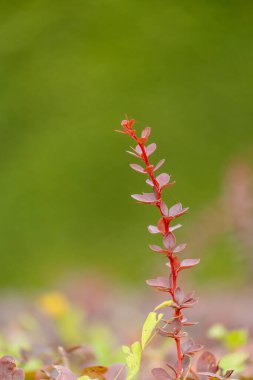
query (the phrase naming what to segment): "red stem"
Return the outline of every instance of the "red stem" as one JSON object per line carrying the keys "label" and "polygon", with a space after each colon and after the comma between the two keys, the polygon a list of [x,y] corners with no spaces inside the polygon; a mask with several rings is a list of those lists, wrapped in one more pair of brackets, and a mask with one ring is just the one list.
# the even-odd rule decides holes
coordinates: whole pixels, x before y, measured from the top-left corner
{"label": "red stem", "polygon": [[[158,201],[156,204],[163,218],[164,223],[165,227],[165,231],[163,234],[163,236],[167,235],[169,231],[169,223],[162,211],[161,208],[162,194],[162,190],[156,180],[154,175],[152,171],[147,171],[147,172],[153,184],[156,188],[159,196]],[[170,262],[172,278],[172,283],[171,296],[174,302],[175,300],[174,292],[177,286],[177,277],[178,273],[174,265],[173,254],[170,254],[167,256]],[[177,361],[178,365],[177,370],[177,379],[179,379],[181,375],[182,369],[182,363],[183,355],[181,349],[181,338],[179,337],[174,338],[176,344],[177,352]],[[146,167],[150,167],[150,163],[148,157],[146,153],[145,146],[143,143],[138,143],[138,138],[135,133],[132,136],[135,141],[136,141],[142,152],[142,156],[141,157],[146,166]],[[176,308],[174,309],[174,313],[173,317],[182,319],[182,315],[181,310]]]}

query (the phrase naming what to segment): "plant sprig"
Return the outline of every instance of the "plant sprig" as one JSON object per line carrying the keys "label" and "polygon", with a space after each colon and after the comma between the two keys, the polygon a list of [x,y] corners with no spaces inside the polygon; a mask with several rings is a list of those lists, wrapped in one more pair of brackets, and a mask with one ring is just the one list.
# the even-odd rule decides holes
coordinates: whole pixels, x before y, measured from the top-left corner
{"label": "plant sprig", "polygon": [[[139,203],[151,205],[155,206],[159,211],[160,216],[156,225],[148,225],[148,231],[152,234],[162,234],[163,246],[154,245],[150,245],[150,249],[155,252],[163,255],[168,259],[167,266],[169,269],[168,277],[157,277],[146,281],[148,285],[162,292],[170,294],[170,300],[166,306],[172,308],[172,316],[168,319],[160,318],[166,325],[157,327],[158,333],[167,338],[172,338],[175,342],[177,357],[177,362],[175,366],[167,364],[171,372],[170,374],[162,368],[155,368],[151,371],[155,377],[159,379],[170,379],[174,380],[186,378],[191,370],[191,357],[204,348],[189,338],[183,342],[181,341],[189,336],[184,330],[185,327],[198,323],[187,320],[183,313],[184,309],[192,308],[198,301],[193,292],[185,293],[178,284],[178,279],[179,273],[183,270],[191,268],[199,264],[200,259],[186,259],[180,260],[178,256],[185,250],[186,244],[181,244],[177,245],[174,231],[181,227],[181,224],[171,225],[176,219],[186,214],[189,208],[183,208],[182,204],[178,203],[169,207],[163,199],[163,194],[164,190],[173,185],[176,181],[171,181],[171,177],[166,171],[156,176],[156,172],[161,168],[165,161],[164,159],[160,160],[157,164],[151,164],[149,157],[156,151],[156,143],[148,143],[151,131],[150,127],[144,128],[139,136],[133,127],[135,123],[134,119],[130,120],[126,119],[121,122],[122,130],[117,131],[131,137],[137,145],[127,152],[139,160],[140,164],[134,163],[129,165],[133,170],[138,172],[147,176],[146,183],[151,187],[151,191],[140,194],[133,194],[131,197]],[[218,368],[216,365],[216,372]]]}

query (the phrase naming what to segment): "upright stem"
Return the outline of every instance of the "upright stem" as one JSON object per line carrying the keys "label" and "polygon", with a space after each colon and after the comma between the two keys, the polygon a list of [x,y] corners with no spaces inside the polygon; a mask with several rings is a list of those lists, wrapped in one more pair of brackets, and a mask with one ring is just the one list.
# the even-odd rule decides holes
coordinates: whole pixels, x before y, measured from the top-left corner
{"label": "upright stem", "polygon": [[[163,237],[167,235],[169,231],[169,223],[166,217],[163,213],[161,208],[162,196],[162,191],[159,185],[154,176],[153,171],[146,171],[156,189],[158,194],[158,200],[156,205],[160,212],[164,221],[165,231],[163,234]],[[175,300],[175,296],[174,294],[177,287],[177,277],[178,273],[175,267],[173,258],[173,254],[169,254],[168,257],[170,263],[172,279],[172,286],[170,294],[174,302]],[[177,351],[177,379],[179,379],[181,375],[182,369],[182,363],[183,355],[181,349],[181,341],[180,337],[174,337],[175,342]],[[151,165],[149,161],[148,157],[146,153],[145,146],[143,143],[138,143],[138,138],[135,133],[132,136],[135,141],[136,141],[142,152],[142,157],[141,157],[147,168]],[[174,309],[173,317],[182,320],[183,317],[180,309]]]}

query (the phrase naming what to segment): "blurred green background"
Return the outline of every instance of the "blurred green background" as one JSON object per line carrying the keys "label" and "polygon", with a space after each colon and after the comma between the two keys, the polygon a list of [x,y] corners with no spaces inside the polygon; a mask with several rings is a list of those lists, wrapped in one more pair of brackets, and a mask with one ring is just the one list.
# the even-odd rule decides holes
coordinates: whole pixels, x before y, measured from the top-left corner
{"label": "blurred green background", "polygon": [[[159,145],[153,159],[167,158],[165,168],[178,182],[170,191],[170,203],[180,200],[191,207],[191,212],[183,221],[186,226],[221,193],[224,174],[231,160],[236,156],[244,157],[252,165],[253,111],[252,105],[253,91],[253,2],[249,0],[140,1],[92,0],[32,0],[2,0],[0,7],[0,250],[1,257],[0,286],[38,286],[55,281],[66,273],[88,271],[92,268],[122,281],[140,281],[158,274],[153,267],[162,268],[161,258],[148,252],[147,243],[152,242],[145,225],[155,223],[158,214],[152,208],[136,205],[128,195],[145,190],[142,176],[130,171],[128,165],[132,159],[124,153],[130,143],[128,138],[114,133],[125,113],[136,119],[139,127],[150,125],[153,129],[152,139]],[[221,241],[220,246],[226,261],[231,252]],[[217,220],[221,217],[217,209]]]}

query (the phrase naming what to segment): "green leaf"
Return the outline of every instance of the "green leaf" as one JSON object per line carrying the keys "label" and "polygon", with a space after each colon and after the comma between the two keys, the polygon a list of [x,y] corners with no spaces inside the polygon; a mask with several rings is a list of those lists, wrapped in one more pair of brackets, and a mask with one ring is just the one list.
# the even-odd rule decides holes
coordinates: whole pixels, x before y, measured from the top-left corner
{"label": "green leaf", "polygon": [[244,368],[244,364],[248,357],[249,356],[248,353],[244,352],[234,352],[236,353],[229,354],[223,357],[219,362],[219,366],[221,367],[224,372],[230,369],[232,369],[236,372],[241,372]]}
{"label": "green leaf", "polygon": [[172,300],[169,300],[165,301],[159,304],[154,310],[155,311],[156,311],[161,308],[168,306],[170,306],[174,303],[173,302]]}
{"label": "green leaf", "polygon": [[139,341],[137,341],[131,345],[131,348],[127,346],[122,346],[123,351],[126,356],[126,363],[128,371],[127,374],[126,380],[128,380],[132,379],[136,376],[139,371],[141,359],[141,346]]}
{"label": "green leaf", "polygon": [[148,316],[143,325],[142,332],[142,336],[141,340],[142,344],[142,349],[144,349],[146,344],[148,341],[154,329],[162,318],[164,314],[159,314],[158,316],[156,312],[150,312]]}

